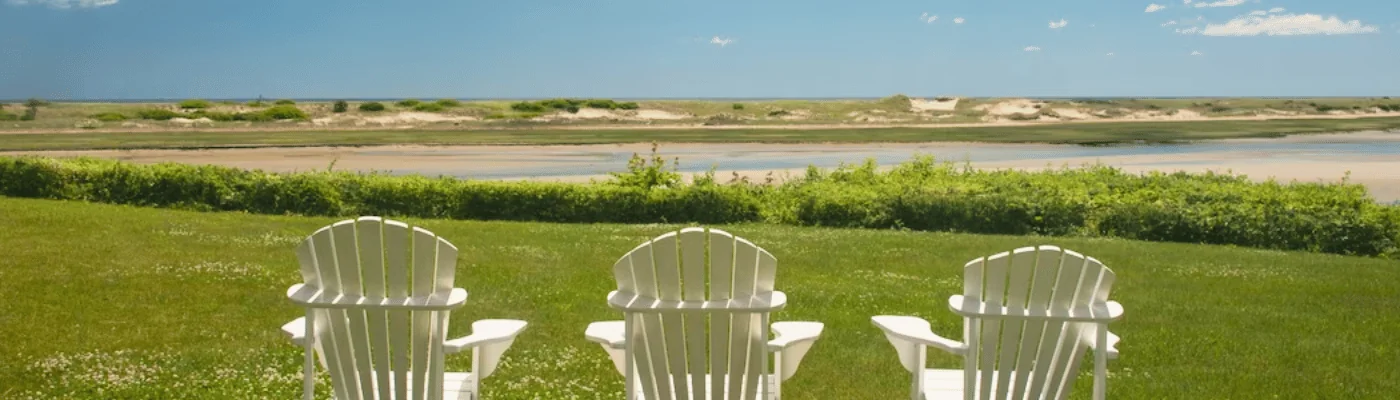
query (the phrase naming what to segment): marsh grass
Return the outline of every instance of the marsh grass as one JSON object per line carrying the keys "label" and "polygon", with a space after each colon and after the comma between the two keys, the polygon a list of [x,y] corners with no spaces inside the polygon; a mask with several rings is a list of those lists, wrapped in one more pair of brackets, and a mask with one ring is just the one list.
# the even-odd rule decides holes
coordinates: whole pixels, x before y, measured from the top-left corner
{"label": "marsh grass", "polygon": [[[961,321],[946,310],[946,297],[960,292],[961,264],[973,258],[1028,245],[1055,244],[1099,258],[1119,275],[1112,297],[1128,310],[1111,329],[1122,337],[1122,358],[1109,364],[1109,396],[1128,399],[1383,399],[1400,391],[1400,350],[1393,337],[1400,327],[1400,262],[1375,259],[1223,247],[1111,240],[830,229],[743,224],[717,226],[763,246],[779,259],[777,287],[789,294],[790,306],[774,316],[777,321],[808,320],[825,322],[826,331],[783,392],[789,399],[891,399],[907,397],[907,374],[869,316],[884,314],[914,315],[930,319],[935,332],[957,339]],[[0,197],[0,242],[6,251],[0,265],[0,399],[235,399],[298,398],[301,354],[277,329],[301,313],[284,297],[286,287],[300,281],[293,249],[299,239],[338,219],[192,212]],[[532,323],[485,385],[488,399],[620,399],[623,383],[600,348],[582,337],[588,322],[621,318],[606,306],[605,295],[614,288],[610,264],[640,242],[682,225],[555,224],[407,219],[449,239],[461,249],[456,284],[472,293],[468,305],[452,314],[450,337],[467,335],[472,321],[484,318],[520,318]],[[959,368],[958,358],[931,352],[930,367]],[[1089,399],[1090,379],[1081,375],[1071,399]],[[448,357],[448,368],[469,369],[469,357]]]}

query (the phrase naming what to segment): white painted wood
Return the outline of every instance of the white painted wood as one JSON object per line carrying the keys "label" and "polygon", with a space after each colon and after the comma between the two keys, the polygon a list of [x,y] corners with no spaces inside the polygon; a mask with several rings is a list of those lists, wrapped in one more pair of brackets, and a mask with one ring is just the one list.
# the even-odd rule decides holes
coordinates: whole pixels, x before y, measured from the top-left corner
{"label": "white painted wood", "polygon": [[[785,307],[787,297],[774,289],[777,261],[772,255],[748,241],[719,230],[688,228],[655,237],[619,258],[613,269],[619,289],[609,294],[608,304],[624,314],[624,320],[591,323],[584,336],[604,346],[626,381],[627,398],[706,400],[713,399],[744,400],[777,399],[779,382],[790,377],[823,328],[817,322],[788,322],[771,324],[778,337],[770,340],[767,332],[771,313]],[[768,367],[769,358],[775,356],[782,359],[771,372]]]}
{"label": "white painted wood", "polygon": [[[523,320],[485,320],[472,323],[473,334],[462,338],[446,340],[450,311],[466,303],[466,290],[454,287],[457,247],[427,230],[376,217],[340,221],[317,231],[300,244],[296,250],[304,282],[288,288],[288,299],[306,309],[306,316],[282,326],[293,342],[304,346],[304,396],[310,397],[314,388],[315,355],[320,355],[322,367],[327,370],[335,399],[407,400],[478,399],[479,381],[489,375],[526,324]],[[446,372],[444,356],[469,349],[473,355],[473,371],[468,373]]]}
{"label": "white painted wood", "polygon": [[[929,324],[920,318],[899,316],[875,316],[871,321],[883,331],[904,365],[912,373],[911,396],[916,399],[943,399],[960,398],[973,400],[1048,399],[1062,400],[1068,397],[1085,351],[1094,350],[1094,399],[1102,400],[1106,394],[1107,360],[1115,358],[1117,337],[1108,331],[1107,324],[1122,317],[1122,306],[1108,299],[1114,279],[1114,273],[1096,259],[1053,246],[1021,248],[970,261],[964,268],[964,294],[949,296],[949,309],[964,318],[964,344],[940,337],[929,330]],[[922,358],[925,346],[964,356],[964,370],[926,370]]]}

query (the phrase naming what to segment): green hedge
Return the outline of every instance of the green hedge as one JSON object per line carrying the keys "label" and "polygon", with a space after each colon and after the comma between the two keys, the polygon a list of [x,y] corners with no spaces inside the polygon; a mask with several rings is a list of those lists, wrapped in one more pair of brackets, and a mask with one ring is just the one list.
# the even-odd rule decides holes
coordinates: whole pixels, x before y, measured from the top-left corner
{"label": "green hedge", "polygon": [[1392,257],[1400,254],[1400,207],[1377,204],[1359,184],[1256,183],[1236,175],[1165,173],[1134,175],[1103,166],[1038,172],[981,171],[919,158],[882,173],[873,163],[840,167],[832,171],[809,170],[807,175],[780,184],[714,183],[712,176],[695,184],[681,184],[673,171],[635,159],[616,181],[591,184],[479,181],[439,178],[325,172],[285,174],[222,167],[169,164],[142,165],[93,158],[56,159],[29,157],[0,157],[0,195],[209,210],[329,216],[372,215],[462,219],[569,222],[646,223],[660,222],[709,223],[763,222],[802,225],[1028,235],[1082,235]]}

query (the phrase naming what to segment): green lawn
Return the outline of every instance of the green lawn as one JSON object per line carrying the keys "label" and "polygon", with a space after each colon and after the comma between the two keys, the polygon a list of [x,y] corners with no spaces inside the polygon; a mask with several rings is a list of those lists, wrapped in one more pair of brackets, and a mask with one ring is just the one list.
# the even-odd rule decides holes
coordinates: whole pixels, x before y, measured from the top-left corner
{"label": "green lawn", "polygon": [[197,132],[15,134],[0,136],[0,151],[75,150],[90,149],[260,147],[287,146],[353,146],[399,144],[465,145],[478,144],[581,144],[657,142],[695,142],[718,143],[751,142],[920,142],[945,141],[1072,143],[1096,143],[1144,141],[1170,141],[1279,136],[1290,134],[1400,129],[1400,117],[1386,118],[1235,121],[1133,122],[1053,124],[1025,126],[926,128],[761,129],[753,128],[713,129],[556,129],[547,128],[502,130],[389,130],[252,132]]}
{"label": "green lawn", "polygon": [[[1400,393],[1400,262],[1379,259],[1134,241],[801,228],[766,225],[723,226],[769,250],[779,258],[778,288],[788,293],[791,305],[774,319],[824,321],[828,328],[785,391],[788,399],[907,399],[907,376],[869,316],[901,313],[931,318],[936,332],[956,338],[961,324],[944,306],[947,296],[960,292],[961,265],[969,259],[1027,245],[1057,244],[1101,259],[1119,274],[1113,297],[1126,307],[1126,316],[1111,329],[1122,337],[1122,358],[1110,366],[1109,395],[1121,399],[1381,399]],[[297,398],[300,351],[281,337],[278,326],[300,314],[283,295],[286,287],[299,281],[293,248],[303,236],[337,219],[192,212],[0,197],[0,347],[0,399],[162,399]],[[452,240],[461,250],[457,285],[472,292],[468,305],[454,314],[450,335],[465,335],[471,321],[483,318],[517,318],[531,321],[499,372],[486,381],[487,399],[619,399],[622,383],[602,350],[582,337],[587,323],[621,316],[607,308],[604,297],[613,287],[610,263],[643,240],[679,226],[411,220]],[[932,365],[956,368],[957,358],[932,354]],[[1081,379],[1074,398],[1089,399],[1089,379]],[[467,368],[469,357],[448,358],[449,367]]]}

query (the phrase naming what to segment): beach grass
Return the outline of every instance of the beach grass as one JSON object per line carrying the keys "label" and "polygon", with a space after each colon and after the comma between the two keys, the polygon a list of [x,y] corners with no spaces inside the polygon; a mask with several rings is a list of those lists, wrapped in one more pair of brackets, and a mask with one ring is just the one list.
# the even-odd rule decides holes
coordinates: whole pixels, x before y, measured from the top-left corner
{"label": "beach grass", "polygon": [[[1124,304],[1126,316],[1110,328],[1122,338],[1120,359],[1109,364],[1109,397],[1132,399],[1385,399],[1400,391],[1400,348],[1393,337],[1400,327],[1400,264],[1393,260],[1210,246],[1113,240],[828,229],[745,224],[720,227],[769,249],[779,260],[777,287],[788,294],[791,304],[774,319],[822,321],[827,328],[783,393],[790,399],[891,399],[908,397],[908,376],[870,317],[874,315],[913,315],[930,319],[936,332],[957,339],[962,324],[945,306],[946,297],[960,293],[962,264],[972,258],[1025,246],[1053,243],[1100,259],[1118,274],[1112,298]],[[293,249],[302,238],[337,218],[208,213],[57,201],[0,198],[0,300],[0,399],[220,399],[297,398],[301,350],[287,342],[277,328],[301,314],[284,296],[287,286],[300,281]],[[485,318],[519,318],[531,323],[485,386],[487,399],[619,399],[623,383],[602,350],[582,336],[587,323],[621,317],[606,306],[605,295],[614,288],[610,264],[638,243],[682,225],[559,224],[408,219],[449,239],[461,249],[456,284],[472,293],[467,305],[453,314],[449,336],[465,336],[472,321]],[[958,368],[958,358],[931,352],[930,367]],[[1089,399],[1088,361],[1071,398]],[[449,369],[467,369],[470,357],[448,357]]]}

